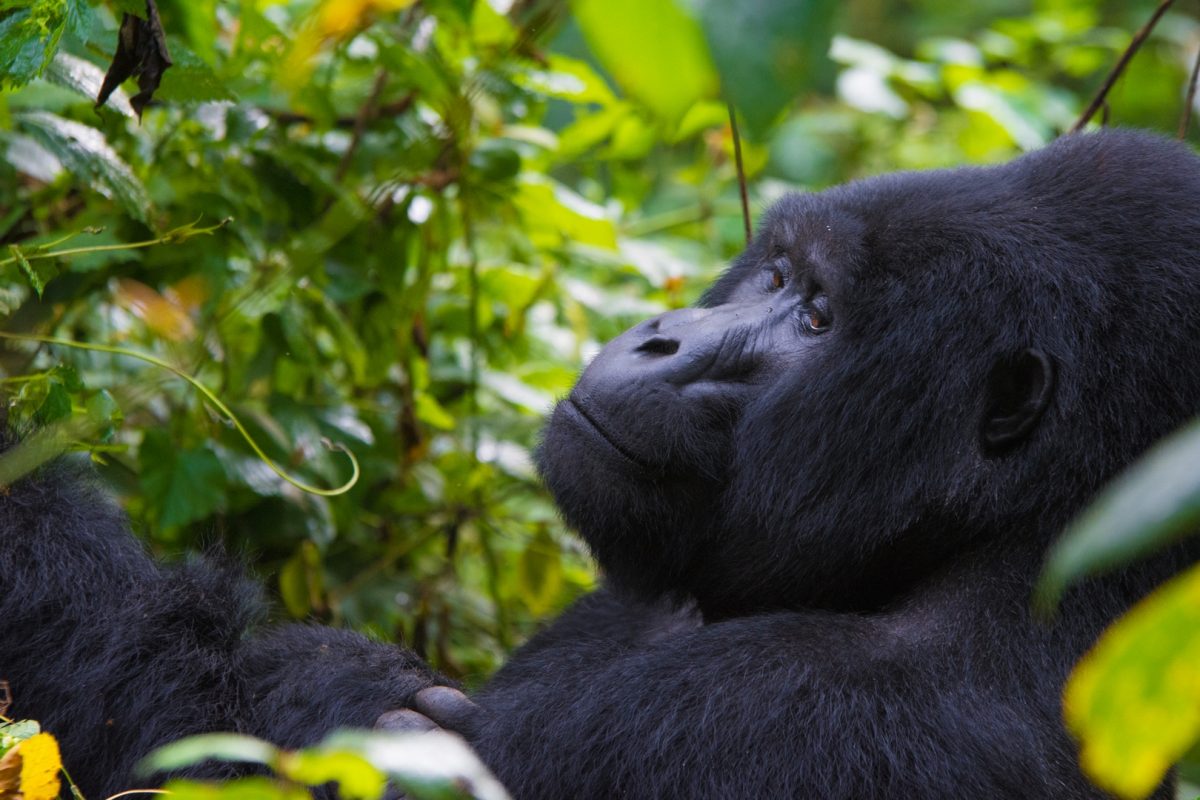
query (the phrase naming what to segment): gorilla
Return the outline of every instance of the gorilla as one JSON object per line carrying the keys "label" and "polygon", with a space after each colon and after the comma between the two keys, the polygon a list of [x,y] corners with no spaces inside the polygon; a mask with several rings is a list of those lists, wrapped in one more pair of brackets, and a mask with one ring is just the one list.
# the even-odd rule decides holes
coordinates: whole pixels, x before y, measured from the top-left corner
{"label": "gorilla", "polygon": [[[1048,621],[1030,611],[1031,591],[1048,546],[1107,480],[1200,409],[1200,162],[1184,145],[1146,134],[1110,130],[1069,136],[1005,165],[889,175],[783,199],[767,212],[755,240],[692,308],[671,311],[637,325],[607,345],[551,414],[538,453],[539,468],[569,525],[588,542],[605,581],[529,642],[470,700],[405,649],[317,625],[266,626],[260,592],[228,565],[198,561],[170,568],[154,563],[130,534],[122,515],[77,468],[61,463],[6,487],[0,497],[0,674],[13,689],[16,716],[38,719],[61,739],[69,772],[92,797],[132,786],[130,766],[155,746],[201,731],[239,731],[298,747],[339,726],[442,727],[462,733],[517,798],[1102,798],[1077,767],[1077,748],[1062,725],[1060,692],[1068,672],[1108,623],[1197,554],[1184,545],[1076,586]],[[1170,778],[1154,797],[1171,797]]]}

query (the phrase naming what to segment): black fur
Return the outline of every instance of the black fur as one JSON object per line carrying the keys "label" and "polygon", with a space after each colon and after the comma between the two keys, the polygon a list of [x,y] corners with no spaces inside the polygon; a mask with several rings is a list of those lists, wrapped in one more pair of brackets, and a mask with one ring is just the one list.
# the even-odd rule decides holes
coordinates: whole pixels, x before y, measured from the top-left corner
{"label": "black fur", "polygon": [[[475,699],[484,711],[472,742],[517,798],[1101,798],[1078,771],[1075,746],[1062,728],[1059,696],[1067,672],[1105,625],[1194,554],[1179,549],[1074,589],[1049,624],[1030,616],[1030,590],[1048,545],[1105,481],[1200,409],[1200,163],[1184,146],[1141,133],[1074,135],[1004,166],[885,176],[779,202],[769,213],[753,245],[709,291],[702,310],[673,312],[636,327],[608,346],[552,417],[539,455],[541,469],[565,516],[595,551],[610,586],[583,600],[517,654]],[[202,564],[166,571],[146,559],[110,506],[74,478],[43,477],[14,486],[0,504],[0,674],[12,683],[18,716],[38,717],[63,739],[69,766],[89,793],[127,787],[126,767],[154,744],[197,730],[243,730],[294,745],[338,724],[366,725],[438,678],[404,652],[322,627],[290,627],[246,637],[260,616],[258,596],[237,577]]]}

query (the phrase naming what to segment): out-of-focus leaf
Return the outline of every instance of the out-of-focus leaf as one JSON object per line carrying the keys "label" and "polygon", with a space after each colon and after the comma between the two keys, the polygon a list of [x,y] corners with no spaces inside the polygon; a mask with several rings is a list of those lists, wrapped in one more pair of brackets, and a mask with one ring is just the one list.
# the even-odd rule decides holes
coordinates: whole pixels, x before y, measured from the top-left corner
{"label": "out-of-focus leaf", "polygon": [[351,800],[374,800],[382,796],[387,784],[386,776],[361,755],[345,750],[329,750],[313,748],[284,756],[280,761],[279,772],[288,778],[312,786],[318,786],[331,782],[337,783],[339,796]]}
{"label": "out-of-focus leaf", "polygon": [[290,615],[298,620],[308,616],[320,599],[322,590],[322,584],[320,564],[320,554],[315,544],[309,540],[304,540],[300,545],[296,552],[282,567],[279,574],[279,582],[280,594]]}
{"label": "out-of-focus leaf", "polygon": [[566,241],[612,249],[616,247],[616,230],[604,209],[592,203],[553,180],[539,175],[524,177],[520,182],[516,200],[534,241],[549,246]]}
{"label": "out-of-focus leaf", "polygon": [[232,780],[222,783],[212,783],[189,780],[173,780],[168,782],[164,788],[168,791],[172,800],[312,800],[312,795],[306,788],[286,781],[259,776],[254,776]]}
{"label": "out-of-focus leaf", "polygon": [[832,35],[832,18],[838,4],[833,0],[700,0],[700,17],[720,75],[722,91],[741,113],[752,133],[763,134],[785,106],[792,102],[826,67],[826,56]]}
{"label": "out-of-focus leaf", "polygon": [[159,523],[165,527],[180,526],[206,517],[221,507],[225,498],[226,476],[218,458],[209,450],[179,449],[163,431],[149,430],[145,434],[139,453],[142,488],[160,510]]}
{"label": "out-of-focus leaf", "polygon": [[1081,765],[1097,784],[1123,798],[1145,798],[1162,782],[1166,772],[1200,736],[1200,591],[1200,567],[1194,567],[1153,593],[1105,632],[1101,639],[1077,666],[1068,681],[1063,699],[1067,725],[1081,742]]}
{"label": "out-of-focus leaf", "polygon": [[226,84],[199,56],[180,44],[172,42],[173,58],[172,69],[164,74],[156,95],[160,100],[183,104],[194,104],[207,102],[233,100],[237,98]]}
{"label": "out-of-focus leaf", "polygon": [[1190,424],[1156,446],[1143,458],[1117,478],[1066,531],[1051,551],[1038,586],[1039,604],[1052,605],[1069,582],[1119,565],[1194,531],[1200,520],[1200,421]]}
{"label": "out-of-focus leaf", "polygon": [[247,735],[214,733],[191,736],[171,743],[152,752],[136,765],[135,770],[138,774],[145,775],[176,770],[208,760],[269,765],[275,763],[281,752],[265,741]]}
{"label": "out-of-focus leaf", "polygon": [[578,23],[592,51],[603,66],[626,91],[669,123],[676,123],[696,100],[714,95],[717,87],[716,75],[700,26],[676,0],[575,0],[571,3]]}
{"label": "out-of-focus leaf", "polygon": [[954,92],[955,101],[963,108],[985,114],[998,124],[1019,146],[1026,150],[1040,147],[1053,138],[1054,132],[1036,107],[1021,101],[1020,96],[980,82],[970,82],[962,85]]}
{"label": "out-of-focus leaf", "polygon": [[56,381],[51,381],[44,399],[37,411],[35,417],[39,425],[44,426],[71,416],[72,406],[70,395],[64,386]]}
{"label": "out-of-focus leaf", "polygon": [[370,732],[342,731],[332,735],[322,744],[323,748],[351,750],[364,756],[368,762],[389,775],[407,795],[415,800],[509,800],[509,795],[465,741],[456,735],[439,731],[414,734],[389,734]]}
{"label": "out-of-focus leaf", "polygon": [[161,294],[152,288],[138,281],[128,278],[118,280],[115,296],[116,302],[136,317],[142,320],[150,331],[169,340],[178,342],[189,340],[195,335],[195,327],[186,309],[177,302]]}
{"label": "out-of-focus leaf", "polygon": [[130,99],[130,104],[139,117],[161,82],[163,74],[172,64],[155,0],[145,0],[146,15],[144,19],[133,14],[125,13],[119,30],[117,48],[96,99],[96,107],[102,106],[114,90],[128,78],[137,77],[140,91]]}
{"label": "out-of-focus leaf", "polygon": [[14,115],[29,134],[51,153],[84,185],[94,183],[97,189],[117,200],[130,216],[140,221],[146,221],[149,200],[145,189],[129,167],[110,146],[101,131],[78,122],[45,112],[33,111]]}
{"label": "out-of-focus leaf", "polygon": [[5,160],[20,172],[44,183],[49,183],[59,176],[63,170],[62,162],[35,140],[30,137],[18,134],[0,132],[0,142],[7,144],[4,153]]}
{"label": "out-of-focus leaf", "polygon": [[545,96],[567,100],[577,103],[595,103],[606,106],[612,104],[616,99],[608,85],[586,62],[558,54],[549,54],[546,69],[542,70],[533,69],[517,74],[513,80],[516,84]]}
{"label": "out-of-focus leaf", "polygon": [[559,594],[563,583],[562,552],[544,525],[539,525],[535,536],[529,541],[518,563],[518,580],[521,597],[534,614],[543,614],[550,610]]}

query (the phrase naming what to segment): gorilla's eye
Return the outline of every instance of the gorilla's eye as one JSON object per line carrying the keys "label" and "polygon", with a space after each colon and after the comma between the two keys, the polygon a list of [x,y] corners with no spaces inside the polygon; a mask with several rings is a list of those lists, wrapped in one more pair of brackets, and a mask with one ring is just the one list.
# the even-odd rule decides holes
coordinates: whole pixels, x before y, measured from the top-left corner
{"label": "gorilla's eye", "polygon": [[769,288],[773,291],[781,289],[787,284],[789,275],[786,266],[778,263],[772,265],[767,269],[767,273],[769,280]]}

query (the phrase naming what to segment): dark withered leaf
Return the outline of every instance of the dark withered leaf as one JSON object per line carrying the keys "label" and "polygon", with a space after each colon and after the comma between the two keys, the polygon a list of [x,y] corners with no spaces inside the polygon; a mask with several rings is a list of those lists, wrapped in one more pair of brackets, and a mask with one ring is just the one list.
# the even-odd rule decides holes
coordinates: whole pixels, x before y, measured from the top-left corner
{"label": "dark withered leaf", "polygon": [[165,70],[172,65],[165,39],[165,35],[154,0],[146,0],[146,20],[129,13],[124,14],[118,37],[118,46],[96,100],[96,107],[103,105],[115,89],[128,78],[137,76],[140,92],[130,98],[130,104],[140,117],[144,108],[149,102],[158,88]]}

